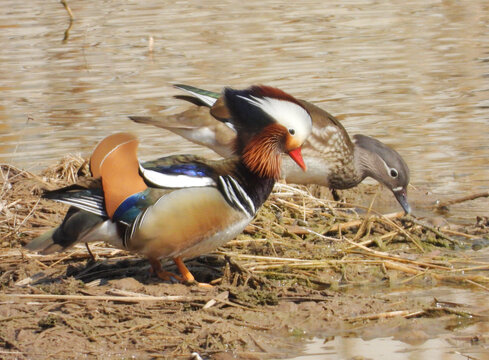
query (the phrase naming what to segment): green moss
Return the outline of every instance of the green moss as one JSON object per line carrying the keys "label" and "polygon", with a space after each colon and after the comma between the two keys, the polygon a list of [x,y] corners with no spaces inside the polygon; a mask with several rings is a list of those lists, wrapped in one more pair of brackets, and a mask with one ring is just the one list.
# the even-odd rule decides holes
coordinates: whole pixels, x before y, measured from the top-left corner
{"label": "green moss", "polygon": [[58,317],[54,315],[51,314],[43,318],[38,321],[38,326],[44,330],[56,326],[58,322]]}
{"label": "green moss", "polygon": [[240,302],[253,306],[262,305],[274,305],[278,304],[278,299],[277,295],[273,292],[262,290],[258,290],[247,288],[237,292],[233,294],[236,299]]}

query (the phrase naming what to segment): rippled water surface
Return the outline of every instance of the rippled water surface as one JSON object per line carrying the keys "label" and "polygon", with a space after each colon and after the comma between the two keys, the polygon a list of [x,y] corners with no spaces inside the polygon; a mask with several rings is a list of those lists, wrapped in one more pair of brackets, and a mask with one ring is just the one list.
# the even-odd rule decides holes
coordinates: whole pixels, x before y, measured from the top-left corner
{"label": "rippled water surface", "polygon": [[[414,320],[409,323],[401,323],[397,326],[386,326],[381,323],[360,325],[354,330],[343,331],[339,329],[338,333],[323,337],[316,337],[310,340],[303,354],[289,360],[316,360],[357,359],[365,360],[369,359],[412,360],[422,359],[439,360],[460,360],[475,359],[480,360],[489,358],[489,345],[484,341],[479,341],[478,336],[484,337],[488,330],[488,321],[471,323],[471,319],[460,317],[456,322],[446,323],[442,317],[431,319],[427,318]],[[397,291],[395,295],[405,295],[415,299],[446,301],[456,304],[463,304],[471,307],[475,314],[487,314],[487,293],[471,290],[439,287],[424,290],[408,289]]]}
{"label": "rippled water surface", "polygon": [[[67,39],[62,41],[70,19],[60,2],[35,1],[23,2],[3,0],[0,9],[0,90],[0,160],[31,170],[54,162],[67,153],[87,155],[97,141],[110,132],[123,129],[135,132],[143,139],[142,158],[169,153],[202,151],[197,147],[161,130],[133,124],[126,117],[130,114],[168,114],[183,110],[187,106],[171,96],[178,93],[170,84],[187,83],[218,91],[225,85],[245,87],[253,83],[264,83],[280,87],[298,97],[310,100],[338,116],[350,132],[373,135],[396,148],[407,160],[412,172],[412,184],[423,191],[452,196],[487,190],[489,144],[489,4],[486,0],[463,1],[308,1],[302,2],[170,1],[148,2],[126,0],[108,1],[74,0],[69,3],[76,17]],[[472,203],[472,209],[485,212],[485,199]]]}
{"label": "rippled water surface", "polygon": [[[189,106],[172,97],[180,93],[170,84],[184,83],[218,91],[224,86],[245,87],[256,82],[277,86],[300,98],[312,101],[340,118],[350,133],[362,133],[374,136],[396,148],[406,159],[411,169],[411,182],[420,194],[428,193],[449,197],[488,190],[489,166],[489,2],[485,0],[458,1],[396,0],[389,1],[369,0],[296,1],[200,1],[69,0],[75,19],[66,39],[65,32],[70,24],[67,13],[59,1],[32,0],[24,1],[2,0],[0,10],[0,161],[35,171],[71,153],[86,156],[98,141],[107,134],[122,130],[135,132],[142,140],[140,154],[143,159],[179,152],[201,153],[202,149],[162,130],[131,123],[126,116],[133,114],[170,114],[185,110]],[[342,354],[343,348],[382,347],[386,340],[368,344],[337,338],[322,354]],[[460,215],[487,214],[487,199],[480,199],[458,207]],[[420,358],[427,354],[422,352],[394,358]],[[443,339],[437,339],[432,348],[443,346]],[[402,346],[399,351],[416,351]],[[345,356],[359,355],[350,351]]]}

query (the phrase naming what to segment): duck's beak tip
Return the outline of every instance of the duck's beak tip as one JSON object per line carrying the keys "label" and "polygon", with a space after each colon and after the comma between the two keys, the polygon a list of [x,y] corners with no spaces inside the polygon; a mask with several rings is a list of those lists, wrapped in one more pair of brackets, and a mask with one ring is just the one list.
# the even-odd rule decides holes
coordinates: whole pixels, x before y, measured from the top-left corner
{"label": "duck's beak tip", "polygon": [[296,148],[288,152],[288,155],[300,166],[303,171],[307,171],[307,168],[305,163],[302,157],[301,152],[301,147]]}
{"label": "duck's beak tip", "polygon": [[403,189],[397,191],[393,191],[394,194],[397,200],[405,212],[406,215],[410,214],[412,209],[408,202],[407,197],[407,191],[405,188],[401,188]]}

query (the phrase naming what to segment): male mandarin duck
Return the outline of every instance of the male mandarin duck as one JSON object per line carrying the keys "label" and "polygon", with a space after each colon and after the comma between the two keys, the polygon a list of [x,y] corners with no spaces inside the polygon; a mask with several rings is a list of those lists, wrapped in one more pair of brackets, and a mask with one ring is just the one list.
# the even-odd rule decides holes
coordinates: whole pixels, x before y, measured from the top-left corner
{"label": "male mandarin duck", "polygon": [[[282,175],[287,182],[299,184],[317,184],[331,188],[336,199],[335,189],[346,189],[356,186],[367,177],[371,177],[390,189],[406,213],[411,211],[407,198],[407,187],[409,183],[409,168],[401,156],[393,149],[374,138],[363,135],[354,135],[350,138],[346,130],[336,118],[324,110],[304,100],[297,101],[311,116],[313,125],[311,134],[303,146],[304,157],[308,159],[308,172],[299,171],[292,162],[285,158],[282,167]],[[169,117],[159,118],[140,116],[130,116],[133,121],[150,124],[169,130],[191,141],[208,147],[223,157],[229,156],[233,149],[232,145],[237,134],[229,120],[229,112],[221,94],[185,85],[178,84],[174,86],[189,93],[194,97],[182,97],[195,103],[197,98],[204,106],[194,107],[182,113]]]}
{"label": "male mandarin duck", "polygon": [[[282,154],[287,153],[300,168],[306,169],[301,153],[301,146],[311,131],[311,116],[298,100],[278,89],[265,86],[254,86],[245,90],[224,89],[222,100],[229,112],[227,120],[236,130],[233,147],[234,154],[223,160],[211,161],[195,155],[180,155],[166,157],[140,164],[137,158],[138,141],[132,134],[118,133],[105,138],[95,149],[90,160],[90,168],[93,177],[83,184],[77,184],[45,193],[43,197],[71,205],[61,225],[31,241],[25,248],[46,254],[63,250],[78,242],[105,241],[117,247],[143,254],[148,258],[156,274],[166,281],[172,277],[181,281],[194,281],[193,277],[182,261],[211,251],[237,236],[253,218],[260,207],[268,197],[276,180],[280,177]],[[160,262],[164,258],[173,258],[182,276],[177,276],[162,270]]]}

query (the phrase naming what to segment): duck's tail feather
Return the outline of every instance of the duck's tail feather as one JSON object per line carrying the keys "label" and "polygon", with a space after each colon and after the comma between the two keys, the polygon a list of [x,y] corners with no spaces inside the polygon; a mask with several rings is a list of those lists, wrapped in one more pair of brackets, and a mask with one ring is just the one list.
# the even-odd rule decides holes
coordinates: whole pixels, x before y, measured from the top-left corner
{"label": "duck's tail feather", "polygon": [[[117,233],[116,225],[107,219],[89,212],[82,211],[72,206],[68,211],[61,225],[56,228],[51,230],[32,240],[25,246],[26,249],[39,252],[42,254],[50,254],[56,252],[62,251],[70,247],[79,242],[104,241],[108,241],[117,246],[119,237]],[[103,227],[106,222],[112,224],[113,228]]]}
{"label": "duck's tail feather", "polygon": [[220,93],[213,92],[187,85],[181,84],[174,84],[174,87],[183,91],[187,92],[198,99],[204,104],[207,106],[212,107],[216,101],[221,95]]}

